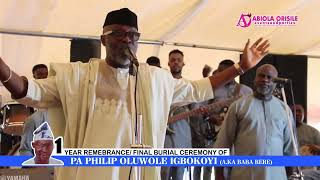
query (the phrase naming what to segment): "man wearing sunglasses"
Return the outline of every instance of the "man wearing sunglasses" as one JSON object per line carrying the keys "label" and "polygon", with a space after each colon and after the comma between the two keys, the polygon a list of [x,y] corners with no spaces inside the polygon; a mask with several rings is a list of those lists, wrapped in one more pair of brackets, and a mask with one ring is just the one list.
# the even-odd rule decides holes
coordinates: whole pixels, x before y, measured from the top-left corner
{"label": "man wearing sunglasses", "polygon": [[[13,96],[22,103],[37,107],[48,108],[53,129],[55,134],[64,136],[64,146],[70,148],[130,148],[133,141],[136,124],[134,112],[141,114],[143,122],[142,133],[143,143],[154,148],[163,148],[165,133],[170,106],[177,103],[183,104],[202,101],[213,98],[212,90],[255,66],[267,53],[269,45],[268,41],[262,41],[262,37],[250,47],[248,42],[245,47],[243,56],[239,63],[212,77],[192,82],[174,79],[169,71],[141,63],[135,77],[129,77],[130,61],[126,50],[130,49],[134,55],[137,50],[139,36],[137,18],[136,14],[126,8],[108,12],[100,39],[106,50],[106,60],[94,60],[86,64],[81,63],[51,64],[51,75],[48,79],[31,81],[19,76],[10,69],[0,57],[0,79]],[[94,168],[82,167],[71,167],[69,168],[60,168],[57,173],[57,179],[75,179],[79,180],[94,179],[124,179],[133,178],[134,171],[130,171],[130,167],[98,167]],[[148,167],[143,170],[142,178],[154,180],[160,178],[160,168]],[[133,95],[134,89],[138,89],[135,97]],[[134,87],[137,78],[137,88]],[[61,110],[60,117],[57,109]]]}

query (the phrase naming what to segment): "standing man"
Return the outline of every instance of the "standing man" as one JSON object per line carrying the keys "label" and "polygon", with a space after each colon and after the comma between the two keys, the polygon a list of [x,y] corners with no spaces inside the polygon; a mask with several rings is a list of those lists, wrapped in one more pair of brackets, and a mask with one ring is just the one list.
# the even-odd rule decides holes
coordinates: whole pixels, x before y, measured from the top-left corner
{"label": "standing man", "polygon": [[308,144],[315,145],[320,145],[320,133],[318,130],[311,126],[305,123],[304,124],[305,111],[302,105],[298,104],[295,105],[291,107],[291,108],[294,113],[295,110],[296,114],[296,120],[297,136],[299,147],[301,147]]}
{"label": "standing man", "polygon": [[[138,22],[136,14],[126,8],[108,12],[102,31],[101,42],[105,47],[107,57],[103,60],[93,60],[87,63],[52,64],[49,78],[42,80],[28,80],[15,74],[0,57],[0,80],[11,93],[16,98],[22,103],[41,108],[49,108],[49,112],[52,129],[57,136],[64,135],[64,146],[68,148],[130,148],[135,139],[135,113],[135,109],[142,115],[143,125],[142,129],[143,133],[142,138],[144,144],[157,148],[163,148],[167,120],[171,104],[197,102],[207,100],[213,97],[212,89],[216,88],[253,67],[268,53],[269,42],[261,38],[251,45],[249,40],[245,46],[242,58],[239,63],[212,77],[192,82],[174,79],[168,71],[160,68],[151,68],[145,64],[139,64],[136,99],[130,88],[135,86],[135,77],[129,77],[129,69],[131,61],[128,57],[128,49],[130,48],[132,53],[136,53],[140,34],[138,30]],[[57,179],[79,180],[94,179],[128,179],[132,174],[129,167],[70,167],[57,169]],[[146,167],[143,171],[142,178],[155,180],[160,179],[160,168],[152,167]],[[135,98],[138,103],[133,103]],[[140,105],[135,108],[135,104]]]}
{"label": "standing man", "polygon": [[[20,156],[21,155],[34,155],[34,152],[32,148],[31,143],[34,138],[33,132],[42,124],[45,122],[49,122],[48,114],[47,109],[39,109],[39,110],[27,118],[24,124],[23,134],[21,140],[19,151]],[[36,79],[46,79],[48,76],[48,69],[46,65],[42,64],[38,64],[33,67],[32,71],[33,73],[33,77]]]}
{"label": "standing man", "polygon": [[[167,148],[192,148],[191,141],[191,132],[189,124],[189,118],[183,119],[173,123],[169,123],[165,138],[165,142],[164,147]],[[169,58],[168,65],[170,69],[171,74],[175,79],[179,79],[183,81],[187,81],[182,78],[182,70],[184,65],[184,55],[182,51],[176,49],[169,52]],[[172,179],[177,180],[183,180],[185,167],[161,167],[161,180],[168,180]],[[189,110],[186,105],[182,106],[172,105],[169,113],[169,117]]]}
{"label": "standing man", "polygon": [[[209,114],[206,116],[190,117],[192,118],[191,123],[192,132],[193,136],[193,146],[197,148],[211,147],[213,146],[221,126],[224,119],[224,115],[227,111],[228,107],[222,107],[213,111],[209,111]],[[234,78],[222,86],[214,90],[214,99],[207,101],[209,102],[199,104],[198,107],[202,105],[206,105],[220,101],[225,101],[229,99],[250,94],[252,94],[252,89],[245,85],[237,83]],[[194,167],[194,171],[193,176],[195,180],[200,180],[201,171],[203,171],[203,180],[211,180],[212,167],[208,166],[198,167]],[[226,59],[220,62],[218,68],[214,71],[212,75],[223,71],[228,68],[233,66],[235,64],[232,60]],[[209,68],[206,65],[203,71],[203,75],[207,74],[207,72],[210,72]]]}
{"label": "standing man", "polygon": [[[243,84],[237,83],[234,78],[221,87],[215,89],[214,92],[215,98],[210,102],[213,103],[219,101],[226,101],[229,99],[235,98],[248,95],[253,93],[251,92],[253,92],[251,88]],[[209,120],[211,124],[214,134],[213,140],[211,145],[209,146],[213,146],[219,132],[222,124],[224,120],[224,117],[229,107],[227,106],[226,106],[209,113],[210,115]],[[221,72],[235,64],[232,60],[228,59],[225,59],[220,62],[217,69],[213,72],[213,76],[215,72],[216,73]],[[224,174],[225,176],[229,176],[230,171],[230,167],[226,168],[224,168]]]}
{"label": "standing man", "polygon": [[[215,98],[211,100],[210,99],[210,103],[214,103],[218,101],[226,101],[230,99],[248,95],[253,93],[251,92],[253,92],[251,88],[243,84],[238,83],[233,79],[229,81],[224,85],[219,87],[214,90],[214,94]],[[218,133],[223,122],[225,113],[227,112],[228,108],[227,106],[226,106],[216,110],[215,111],[209,112],[210,116],[210,121],[212,125],[212,128],[214,132]],[[234,66],[235,63],[231,60],[229,59],[225,59],[220,62],[218,67],[213,73],[213,75],[217,73],[221,72],[230,67]]]}
{"label": "standing man", "polygon": [[[265,64],[257,69],[254,84],[254,93],[248,96],[245,96],[234,102],[229,109],[218,136],[215,147],[224,148],[230,148],[234,146],[235,155],[239,156],[246,155],[269,156],[293,155],[293,141],[290,136],[290,130],[289,125],[293,124],[292,112],[290,111],[290,120],[287,119],[287,110],[290,108],[282,101],[272,95],[276,85],[272,80],[273,78],[278,76],[278,73],[274,66],[270,64]],[[284,167],[232,167],[230,180],[264,180],[287,179],[286,172]],[[216,168],[216,179],[219,180],[224,179],[222,168]]]}

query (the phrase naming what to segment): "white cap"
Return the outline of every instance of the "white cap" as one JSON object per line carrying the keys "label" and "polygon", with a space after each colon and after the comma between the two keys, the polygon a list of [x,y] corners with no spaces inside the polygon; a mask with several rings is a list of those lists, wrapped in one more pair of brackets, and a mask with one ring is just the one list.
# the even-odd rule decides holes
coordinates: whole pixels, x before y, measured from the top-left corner
{"label": "white cap", "polygon": [[34,135],[33,137],[33,141],[40,140],[53,140],[54,138],[53,134],[50,127],[47,122],[42,123],[33,133]]}

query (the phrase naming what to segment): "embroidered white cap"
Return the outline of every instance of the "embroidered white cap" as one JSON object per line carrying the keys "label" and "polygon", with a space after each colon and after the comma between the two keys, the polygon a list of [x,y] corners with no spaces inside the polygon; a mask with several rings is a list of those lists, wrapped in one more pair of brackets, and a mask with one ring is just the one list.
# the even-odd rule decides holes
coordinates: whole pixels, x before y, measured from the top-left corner
{"label": "embroidered white cap", "polygon": [[50,127],[47,122],[42,123],[33,133],[34,135],[33,137],[33,141],[40,140],[53,140],[54,138],[53,134]]}

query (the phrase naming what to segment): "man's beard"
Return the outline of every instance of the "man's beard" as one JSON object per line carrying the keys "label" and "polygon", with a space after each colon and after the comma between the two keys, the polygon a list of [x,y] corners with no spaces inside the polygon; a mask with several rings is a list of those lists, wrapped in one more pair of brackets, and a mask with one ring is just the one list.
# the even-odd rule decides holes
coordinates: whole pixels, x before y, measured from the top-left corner
{"label": "man's beard", "polygon": [[171,69],[171,73],[174,75],[181,74],[182,70],[183,69],[176,69],[178,70]]}
{"label": "man's beard", "polygon": [[123,53],[108,53],[107,55],[107,59],[108,59],[115,62],[116,63],[123,66],[127,66],[130,62],[127,56]]}
{"label": "man's beard", "polygon": [[267,97],[271,95],[272,95],[273,91],[274,90],[270,87],[267,88],[263,87],[259,87],[259,86],[255,88],[258,94],[262,96]]}

